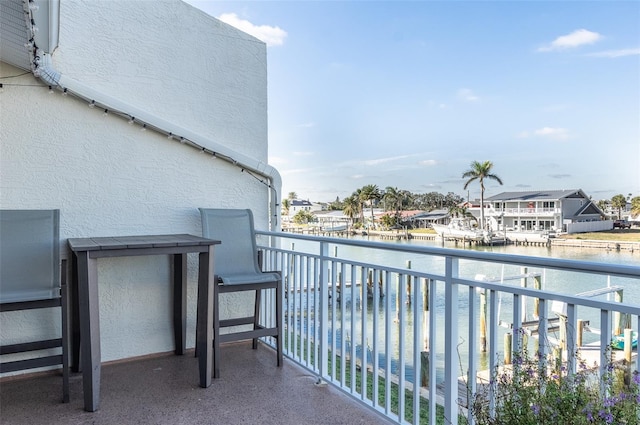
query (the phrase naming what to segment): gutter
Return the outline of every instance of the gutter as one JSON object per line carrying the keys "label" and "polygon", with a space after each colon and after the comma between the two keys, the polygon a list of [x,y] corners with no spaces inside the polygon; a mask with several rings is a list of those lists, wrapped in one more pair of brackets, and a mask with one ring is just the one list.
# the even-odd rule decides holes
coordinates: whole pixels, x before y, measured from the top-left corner
{"label": "gutter", "polygon": [[[40,78],[45,84],[81,99],[96,107],[100,108],[107,112],[118,114],[132,122],[138,123],[148,129],[153,130],[215,157],[226,161],[249,173],[259,181],[267,186],[269,193],[269,231],[279,230],[279,222],[281,205],[279,201],[282,184],[281,176],[275,168],[263,162],[233,150],[208,138],[149,113],[135,106],[96,90],[85,84],[62,74],[52,66],[51,55],[34,46],[30,51],[34,76]],[[58,12],[50,9],[49,13],[50,17]],[[32,25],[27,25],[30,32],[34,34]],[[26,4],[29,0],[23,0]]]}

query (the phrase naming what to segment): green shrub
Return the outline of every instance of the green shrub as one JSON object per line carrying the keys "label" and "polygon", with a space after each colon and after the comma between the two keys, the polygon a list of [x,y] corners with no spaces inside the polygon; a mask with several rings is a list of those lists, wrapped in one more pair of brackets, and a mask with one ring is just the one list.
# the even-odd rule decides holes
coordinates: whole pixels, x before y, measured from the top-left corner
{"label": "green shrub", "polygon": [[[609,349],[606,356],[607,360],[606,371],[601,377],[598,367],[589,367],[576,356],[578,369],[574,375],[568,374],[565,365],[558,366],[555,359],[548,357],[541,360],[539,352],[530,357],[525,346],[520,352],[514,352],[512,365],[503,367],[493,375],[490,383],[482,391],[478,391],[471,404],[472,415],[478,424],[499,424],[536,425],[543,424],[566,425],[615,424],[640,425],[640,376],[636,370],[630,375],[630,368],[612,362]],[[495,390],[494,413],[490,410],[489,390],[492,386]],[[627,374],[627,384],[625,384],[625,374]]]}

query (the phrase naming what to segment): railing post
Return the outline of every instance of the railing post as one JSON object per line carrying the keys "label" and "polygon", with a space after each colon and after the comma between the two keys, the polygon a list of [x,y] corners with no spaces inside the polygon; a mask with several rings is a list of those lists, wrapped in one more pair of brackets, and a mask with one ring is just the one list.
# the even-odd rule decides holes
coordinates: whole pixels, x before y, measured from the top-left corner
{"label": "railing post", "polygon": [[[600,312],[600,342],[601,346],[600,361],[600,377],[605,376],[609,362],[611,358],[611,354],[610,350],[606,350],[605,348],[610,346],[612,338],[611,311],[603,309]],[[601,394],[608,396],[609,394],[609,388],[605,385],[605,381],[601,379],[600,382],[601,390]]]}
{"label": "railing post", "polygon": [[[407,305],[411,305],[412,303],[412,276],[408,275],[407,285],[406,289],[407,295],[407,302],[406,300]],[[411,268],[411,260],[407,260],[406,263],[406,268],[410,270]]]}
{"label": "railing post", "polygon": [[430,348],[429,333],[429,286],[427,279],[423,279],[422,287],[423,303],[423,315],[422,319],[423,323],[423,350],[421,353],[421,372],[420,387],[427,387],[429,378],[429,352]]}
{"label": "railing post", "polygon": [[[523,288],[527,288],[528,286],[528,268],[526,267],[522,267],[521,269],[521,273],[523,276],[521,279],[521,287]],[[523,320],[525,321],[527,320],[526,297],[522,295],[521,300],[521,311]]]}
{"label": "railing post", "polygon": [[318,366],[319,374],[318,381],[322,380],[327,375],[328,351],[328,303],[328,262],[329,248],[327,242],[320,242],[320,256],[319,279],[318,283],[320,286],[320,302],[319,339],[314,343],[319,344],[319,357]]}
{"label": "railing post", "polygon": [[479,311],[480,319],[480,347],[482,352],[487,352],[487,332],[486,323],[487,309],[486,311],[487,303],[487,290],[484,288],[480,294],[480,313]]}
{"label": "railing post", "polygon": [[457,307],[458,299],[458,284],[452,281],[458,277],[459,269],[459,259],[446,256],[445,263],[445,357],[445,398],[444,422],[453,425],[457,425],[458,421],[458,407],[456,403],[458,399],[458,384],[457,367],[458,355],[457,351],[458,335],[458,311]]}

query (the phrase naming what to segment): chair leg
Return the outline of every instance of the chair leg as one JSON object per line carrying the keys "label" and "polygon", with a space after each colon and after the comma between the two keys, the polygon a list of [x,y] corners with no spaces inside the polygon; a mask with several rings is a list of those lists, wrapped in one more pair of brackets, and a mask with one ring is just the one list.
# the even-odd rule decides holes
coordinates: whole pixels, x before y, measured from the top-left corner
{"label": "chair leg", "polygon": [[[69,391],[69,385],[70,363],[69,359],[70,345],[69,337],[70,333],[69,324],[69,309],[68,288],[66,283],[61,284],[61,306],[62,348],[63,395],[63,402],[68,404],[70,400]],[[63,281],[66,282],[66,268],[65,270],[66,261],[63,261],[62,266],[62,271]]]}
{"label": "chair leg", "polygon": [[277,366],[280,367],[283,365],[283,331],[282,308],[282,286],[280,281],[276,288],[276,315],[277,337]]}
{"label": "chair leg", "polygon": [[[254,318],[254,324],[253,328],[255,332],[259,327],[260,314],[261,294],[261,289],[257,289],[255,295]],[[252,343],[252,347],[254,350],[257,349],[258,339],[259,338],[253,338]]]}
{"label": "chair leg", "polygon": [[220,321],[219,314],[220,316],[219,307],[219,287],[218,283],[214,283],[213,288],[213,334],[214,332],[213,339],[214,337],[213,346],[213,360],[214,378],[216,379],[220,377]]}

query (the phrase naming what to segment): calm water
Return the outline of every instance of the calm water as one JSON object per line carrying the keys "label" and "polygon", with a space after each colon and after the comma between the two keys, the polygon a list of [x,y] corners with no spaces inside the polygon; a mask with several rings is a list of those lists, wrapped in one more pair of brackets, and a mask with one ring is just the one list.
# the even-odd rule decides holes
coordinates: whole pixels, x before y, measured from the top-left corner
{"label": "calm water", "polygon": [[[624,303],[640,304],[640,280],[574,273],[551,270],[537,270],[529,269],[529,273],[540,273],[543,289],[570,294],[576,294],[609,286],[623,286]],[[570,259],[617,264],[640,265],[640,252],[614,251],[560,247],[539,247],[507,245],[495,247],[473,247],[468,249],[518,255]],[[392,252],[346,246],[330,247],[330,254],[345,259],[351,259],[372,264],[378,264],[402,268],[410,261],[412,269],[433,271],[440,273],[444,271],[444,265],[441,259],[423,255]],[[507,285],[521,285],[520,279],[509,281],[509,276],[520,275],[520,267],[460,261],[460,276],[472,279],[480,275],[504,280]],[[468,303],[466,291],[461,291],[458,308],[460,313],[459,348],[461,372],[467,368],[468,346],[465,342],[468,334]],[[368,323],[372,323],[375,314],[381,322],[379,330],[379,343],[384,348],[384,299],[374,301],[369,299],[366,312]],[[412,369],[411,364],[413,329],[411,306],[404,306],[407,315],[405,340],[407,344],[404,354],[407,361],[406,379],[411,379]],[[438,381],[443,378],[444,334],[440,331],[435,341],[430,342],[437,355]],[[511,322],[512,302],[511,297],[498,298],[499,318],[506,322]],[[436,289],[437,297],[435,308],[437,313],[436,324],[443,323],[444,301],[444,286],[440,283]],[[579,319],[589,320],[592,327],[599,327],[599,312],[579,307],[578,314]],[[443,245],[441,241],[423,241],[410,240],[389,243],[456,248],[453,243]],[[391,332],[396,349],[390,354],[393,360],[393,370],[399,357],[398,344],[398,328],[395,323]],[[317,246],[296,240],[295,251],[317,252]],[[362,336],[357,330],[355,335],[350,335],[350,326],[346,325],[344,331],[348,340],[360,344]],[[395,307],[397,295],[395,285],[390,285],[385,296],[391,298],[391,303]],[[352,319],[350,312],[351,297],[348,291],[344,294],[348,307],[344,313],[347,323]],[[525,305],[526,319],[532,320],[533,301],[529,300]],[[361,300],[358,293],[355,300],[357,306],[356,321],[360,321],[362,317]],[[598,335],[586,333],[585,343],[597,341]],[[501,347],[506,328],[498,328],[498,340]],[[485,354],[479,359],[481,368],[486,367],[487,359]],[[373,341],[372,325],[368,325],[369,331],[366,340]],[[341,341],[342,331],[338,326],[335,333],[337,340]],[[380,353],[380,364],[384,364],[385,353]],[[602,295],[597,299],[606,299],[613,296]],[[338,310],[336,320],[342,319]],[[549,317],[556,316],[549,310]],[[527,284],[532,285],[532,278]]]}

